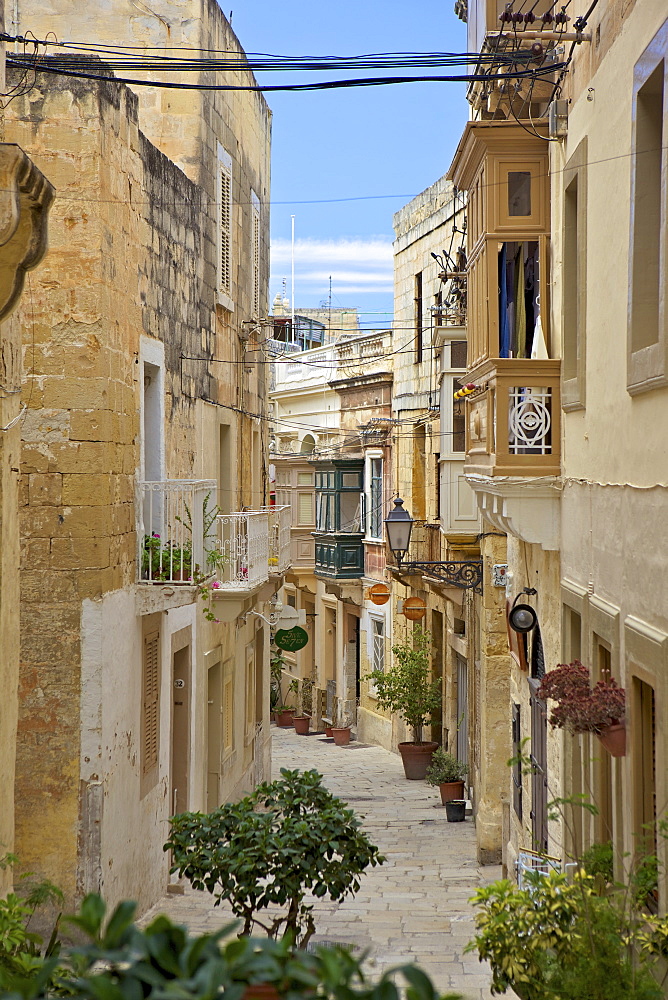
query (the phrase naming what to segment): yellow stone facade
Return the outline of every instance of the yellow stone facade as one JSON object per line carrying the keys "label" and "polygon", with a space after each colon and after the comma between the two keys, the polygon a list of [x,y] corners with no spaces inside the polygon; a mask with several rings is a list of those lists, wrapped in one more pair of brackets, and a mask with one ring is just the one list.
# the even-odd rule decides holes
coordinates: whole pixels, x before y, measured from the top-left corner
{"label": "yellow stone facade", "polygon": [[[160,90],[139,96],[114,80],[75,80],[43,73],[29,93],[13,102],[5,115],[5,136],[25,147],[56,188],[49,254],[17,316],[23,331],[26,415],[22,427],[21,675],[16,794],[16,848],[22,867],[49,877],[64,889],[69,903],[86,891],[102,891],[109,904],[130,896],[145,908],[165,890],[169,860],[162,850],[173,811],[210,808],[251,788],[268,769],[268,629],[256,615],[281,582],[265,568],[264,583],[251,588],[242,580],[211,603],[217,621],[206,621],[194,586],[148,586],[139,580],[137,533],[146,516],[143,481],[210,483],[210,501],[226,514],[266,504],[266,398],[263,366],[243,359],[259,337],[259,320],[267,313],[270,112],[259,93],[192,95]],[[157,642],[157,734],[155,767],[147,776],[144,755],[146,643]],[[241,50],[216,3],[191,4],[200,46]],[[221,285],[218,178],[221,165],[231,173],[228,287]],[[52,13],[68,38],[87,28],[79,10],[67,2]],[[139,17],[125,24],[126,42],[149,43]],[[95,19],[95,34],[119,27],[120,18]],[[160,416],[148,419],[152,399]]]}

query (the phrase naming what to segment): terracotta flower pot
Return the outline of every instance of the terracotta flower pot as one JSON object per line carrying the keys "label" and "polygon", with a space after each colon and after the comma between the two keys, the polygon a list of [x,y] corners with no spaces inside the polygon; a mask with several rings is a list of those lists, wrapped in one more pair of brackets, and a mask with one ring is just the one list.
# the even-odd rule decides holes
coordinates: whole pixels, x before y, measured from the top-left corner
{"label": "terracotta flower pot", "polygon": [[331,738],[333,737],[333,728],[330,726],[325,726],[324,732],[326,737]]}
{"label": "terracotta flower pot", "polygon": [[243,1000],[278,1000],[280,995],[276,986],[271,983],[258,983],[256,984],[250,984],[246,986],[243,996]]}
{"label": "terracotta flower pot", "polygon": [[614,757],[626,756],[626,728],[624,723],[616,723],[601,732],[596,734],[603,747]]}
{"label": "terracotta flower pot", "polygon": [[340,728],[332,727],[332,734],[335,744],[339,746],[343,746],[348,744],[350,740],[351,731],[350,727]]}
{"label": "terracotta flower pot", "polygon": [[448,822],[463,822],[465,819],[466,801],[453,799],[445,803],[447,819]]}
{"label": "terracotta flower pot", "polygon": [[432,761],[433,754],[439,744],[435,742],[427,742],[421,743],[406,742],[398,744],[398,748],[402,758],[406,778],[410,780],[424,780],[426,772]]}
{"label": "terracotta flower pot", "polygon": [[303,716],[294,716],[293,719],[294,728],[296,733],[302,735],[306,735],[309,733],[310,723],[310,717],[305,715]]}
{"label": "terracotta flower pot", "polygon": [[292,709],[282,711],[278,711],[276,714],[277,725],[280,727],[285,728],[291,727],[293,724],[294,710]]}
{"label": "terracotta flower pot", "polygon": [[455,781],[438,784],[442,803],[444,806],[448,801],[457,800],[462,800],[464,796],[464,780]]}

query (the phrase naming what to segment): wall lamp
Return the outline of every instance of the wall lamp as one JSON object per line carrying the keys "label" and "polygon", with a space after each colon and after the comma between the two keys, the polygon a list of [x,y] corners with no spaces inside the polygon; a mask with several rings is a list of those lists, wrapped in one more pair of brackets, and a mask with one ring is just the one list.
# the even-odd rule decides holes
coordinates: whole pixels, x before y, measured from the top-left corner
{"label": "wall lamp", "polygon": [[398,569],[405,572],[420,571],[448,585],[462,589],[472,589],[477,593],[482,593],[482,561],[454,561],[442,562],[406,560],[414,521],[404,507],[402,499],[397,497],[394,501],[394,506],[384,521],[388,545],[396,559]]}
{"label": "wall lamp", "polygon": [[524,603],[517,603],[524,594],[531,596],[536,595],[537,591],[533,588],[524,588],[514,599],[511,609],[508,614],[508,623],[513,630],[519,633],[527,633],[533,630],[537,624],[538,618],[535,609],[529,605]]}

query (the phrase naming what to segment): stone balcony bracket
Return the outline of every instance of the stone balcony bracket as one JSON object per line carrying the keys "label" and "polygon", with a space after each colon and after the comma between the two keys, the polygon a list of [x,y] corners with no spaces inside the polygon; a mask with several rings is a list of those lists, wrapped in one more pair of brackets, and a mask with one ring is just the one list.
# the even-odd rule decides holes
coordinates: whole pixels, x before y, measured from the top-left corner
{"label": "stone balcony bracket", "polygon": [[535,477],[491,477],[468,473],[465,478],[475,493],[478,506],[483,516],[499,530],[532,544],[539,544],[544,550],[553,551],[560,547],[560,500],[562,484],[560,477],[553,476]]}

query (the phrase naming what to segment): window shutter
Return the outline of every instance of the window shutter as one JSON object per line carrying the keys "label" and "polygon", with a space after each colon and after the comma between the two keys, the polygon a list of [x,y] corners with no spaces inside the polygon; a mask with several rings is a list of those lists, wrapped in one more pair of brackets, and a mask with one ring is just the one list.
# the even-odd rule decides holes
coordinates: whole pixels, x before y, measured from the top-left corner
{"label": "window shutter", "polygon": [[298,524],[303,525],[309,525],[313,524],[313,495],[310,493],[298,493]]}
{"label": "window shutter", "polygon": [[254,206],[252,214],[252,266],[253,288],[253,314],[257,319],[260,314],[260,216],[259,211]]}
{"label": "window shutter", "polygon": [[145,775],[158,765],[159,732],[159,631],[154,631],[144,637],[143,690],[143,771]]}
{"label": "window shutter", "polygon": [[219,161],[218,186],[219,216],[219,290],[228,295],[232,295],[232,262],[231,241],[232,233],[231,229],[232,217],[232,176],[231,165]]}

